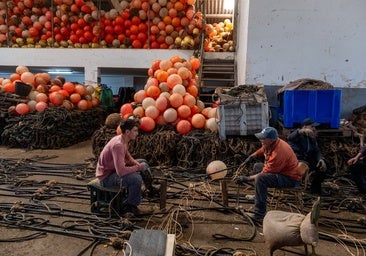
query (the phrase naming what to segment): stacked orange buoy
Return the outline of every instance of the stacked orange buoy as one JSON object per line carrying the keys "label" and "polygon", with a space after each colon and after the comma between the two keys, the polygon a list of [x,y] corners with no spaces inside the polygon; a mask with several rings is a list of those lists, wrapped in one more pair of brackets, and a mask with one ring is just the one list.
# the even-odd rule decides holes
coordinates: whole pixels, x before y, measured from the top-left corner
{"label": "stacked orange buoy", "polygon": [[169,49],[173,48],[192,49],[199,44],[200,37],[203,27],[203,20],[202,13],[195,11],[195,0],[125,0],[113,2],[114,7],[108,10],[99,9],[93,0],[56,0],[52,1],[32,0],[17,0],[15,1],[0,1],[0,46],[39,48],[49,47],[60,48],[116,48]]}
{"label": "stacked orange buoy", "polygon": [[27,104],[23,103],[19,103],[15,108],[16,114],[23,115],[32,112],[43,112],[46,108],[54,106],[63,106],[69,109],[74,109],[87,110],[99,105],[99,99],[94,96],[94,87],[91,85],[84,85],[66,81],[64,77],[58,76],[53,79],[51,77],[48,73],[38,73],[34,74],[25,66],[18,66],[14,72],[7,78],[0,79],[0,90],[11,93],[15,93],[15,86],[16,82],[21,82],[31,86],[32,89],[26,99],[28,100]]}
{"label": "stacked orange buoy", "polygon": [[122,117],[126,118],[132,114],[141,117],[141,122],[140,129],[146,132],[153,131],[157,125],[173,125],[178,133],[182,134],[186,134],[193,129],[208,129],[212,131],[217,131],[216,112],[216,108],[204,106],[203,102],[198,99],[197,76],[196,72],[200,66],[200,60],[192,56],[188,61],[178,56],[174,56],[169,59],[161,60],[154,60],[148,72],[149,77],[143,89],[138,91],[134,95],[134,103],[126,103],[121,106],[120,111]]}

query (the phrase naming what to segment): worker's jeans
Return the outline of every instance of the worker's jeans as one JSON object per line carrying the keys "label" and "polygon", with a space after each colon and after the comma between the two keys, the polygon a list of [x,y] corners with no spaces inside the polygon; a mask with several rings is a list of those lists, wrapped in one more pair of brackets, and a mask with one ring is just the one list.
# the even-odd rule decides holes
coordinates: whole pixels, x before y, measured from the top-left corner
{"label": "worker's jeans", "polygon": [[350,166],[350,170],[352,177],[353,180],[356,184],[360,193],[366,194],[366,171],[365,173],[366,164],[364,161],[360,161]]}
{"label": "worker's jeans", "polygon": [[127,191],[128,196],[127,197],[126,204],[137,206],[140,204],[141,200],[142,192],[141,193],[142,178],[140,174],[136,172],[126,175],[123,177],[118,176],[116,172],[114,172],[102,181],[102,185],[105,187],[117,187],[115,186],[122,187],[120,186],[126,187],[128,192]]}
{"label": "worker's jeans", "polygon": [[[126,204],[137,206],[140,204],[142,195],[141,187],[142,183],[142,177],[139,172],[135,172],[124,176],[122,177],[118,176],[116,172],[114,172],[109,176],[105,178],[102,182],[102,185],[105,187],[122,186],[127,188],[128,194],[126,202]],[[144,171],[148,169],[149,167],[145,160],[141,159],[136,159],[136,160],[144,165]]]}
{"label": "worker's jeans", "polygon": [[295,180],[281,174],[269,173],[259,173],[255,179],[255,202],[254,213],[263,217],[266,213],[267,197],[268,192],[268,188],[294,187],[298,186],[300,185],[300,181]]}

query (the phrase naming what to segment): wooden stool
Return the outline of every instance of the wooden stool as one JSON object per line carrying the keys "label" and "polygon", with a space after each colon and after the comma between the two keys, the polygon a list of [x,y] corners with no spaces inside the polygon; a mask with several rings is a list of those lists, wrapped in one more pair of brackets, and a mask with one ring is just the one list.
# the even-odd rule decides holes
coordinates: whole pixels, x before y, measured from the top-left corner
{"label": "wooden stool", "polygon": [[275,210],[277,210],[281,201],[287,202],[293,202],[294,207],[298,208],[300,212],[302,212],[304,208],[303,194],[304,192],[302,187],[292,187],[290,188],[275,188],[273,191],[272,197],[270,199],[270,206]]}
{"label": "wooden stool", "polygon": [[307,186],[307,182],[309,169],[308,165],[304,162],[299,161],[297,168],[299,175],[301,175],[301,183],[300,187],[278,188],[274,188],[273,192],[272,197],[270,200],[270,207],[271,205],[274,210],[277,210],[280,202],[282,198],[282,200],[291,201],[293,202],[295,207],[297,207],[300,212],[303,212],[304,208],[304,206],[303,195],[306,190]]}
{"label": "wooden stool", "polygon": [[96,178],[88,183],[87,187],[90,192],[90,196],[91,212],[98,214],[105,215],[109,215],[110,212],[113,215],[118,215],[122,214],[123,205],[126,200],[127,196],[127,188],[121,187],[110,187],[106,188],[101,185],[99,179]]}

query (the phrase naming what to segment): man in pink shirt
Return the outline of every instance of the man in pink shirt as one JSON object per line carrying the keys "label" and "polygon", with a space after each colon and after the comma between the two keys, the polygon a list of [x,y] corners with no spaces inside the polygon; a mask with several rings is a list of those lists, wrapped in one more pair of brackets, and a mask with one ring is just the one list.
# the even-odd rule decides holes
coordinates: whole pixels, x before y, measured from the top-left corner
{"label": "man in pink shirt", "polygon": [[278,137],[278,134],[276,129],[272,127],[266,127],[259,133],[254,134],[260,141],[262,145],[259,149],[249,156],[246,162],[253,158],[257,158],[264,157],[264,163],[256,163],[254,170],[254,174],[250,176],[239,176],[235,183],[242,184],[246,182],[254,181],[255,189],[255,202],[254,213],[247,213],[250,217],[256,220],[261,221],[266,213],[268,188],[285,187],[294,187],[300,185],[301,177],[297,170],[298,162],[296,155],[288,143]]}
{"label": "man in pink shirt", "polygon": [[139,120],[133,119],[126,119],[121,122],[120,126],[122,134],[114,137],[105,145],[98,159],[96,170],[96,176],[104,187],[122,186],[127,188],[128,192],[128,198],[127,196],[125,211],[130,212],[137,216],[142,214],[141,213],[138,207],[141,201],[142,191],[141,192],[142,178],[139,172],[148,172],[149,167],[145,160],[140,159],[135,160],[128,151],[128,146],[129,142],[135,140],[138,135]]}

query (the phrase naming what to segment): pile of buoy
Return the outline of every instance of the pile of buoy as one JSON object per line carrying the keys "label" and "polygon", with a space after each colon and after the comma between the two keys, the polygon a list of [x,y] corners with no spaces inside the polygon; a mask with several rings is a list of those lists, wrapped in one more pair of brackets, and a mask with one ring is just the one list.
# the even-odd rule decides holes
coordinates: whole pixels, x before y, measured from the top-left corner
{"label": "pile of buoy", "polygon": [[193,56],[188,61],[178,56],[174,56],[169,59],[159,60],[154,61],[148,71],[149,77],[143,89],[136,92],[134,96],[134,102],[123,104],[120,109],[121,116],[125,118],[132,114],[140,117],[141,121],[140,129],[146,132],[150,132],[154,130],[157,125],[163,126],[168,125],[172,125],[179,134],[187,134],[193,129],[205,129],[215,133],[218,127],[216,118],[217,114],[217,107],[205,107],[204,103],[198,99],[197,72],[201,64],[199,59]]}
{"label": "pile of buoy", "polygon": [[33,112],[43,112],[46,108],[56,106],[54,107],[63,106],[68,109],[73,109],[88,110],[93,108],[99,106],[99,99],[94,94],[94,86],[90,85],[85,85],[74,82],[69,82],[62,76],[57,76],[52,79],[49,73],[45,72],[41,73],[32,73],[27,66],[17,66],[14,73],[10,74],[9,78],[0,78],[0,92],[3,92],[15,94],[17,93],[16,88],[17,84],[23,84],[23,86],[29,86],[30,88],[29,92],[25,95],[21,95],[24,100],[13,106],[10,106],[8,110],[9,114],[14,115],[24,115]]}

